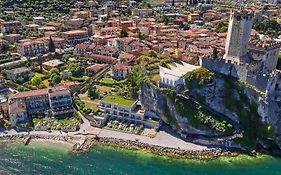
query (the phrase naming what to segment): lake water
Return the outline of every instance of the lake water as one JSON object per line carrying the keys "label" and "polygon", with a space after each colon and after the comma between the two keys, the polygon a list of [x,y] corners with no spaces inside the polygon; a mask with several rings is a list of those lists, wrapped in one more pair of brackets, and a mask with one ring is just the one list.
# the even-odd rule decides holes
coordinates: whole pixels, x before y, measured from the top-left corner
{"label": "lake water", "polygon": [[100,146],[95,147],[91,152],[80,154],[74,154],[70,152],[70,147],[66,145],[55,143],[32,141],[28,147],[21,144],[9,144],[0,146],[0,174],[3,175],[74,175],[218,175],[222,174],[227,175],[234,175],[238,174],[245,175],[281,175],[281,159],[275,158],[268,156],[261,156],[254,158],[242,155],[234,158],[220,158],[216,160],[209,161],[182,159],[175,159],[153,155],[154,154],[126,150],[122,149],[118,149],[110,147]]}

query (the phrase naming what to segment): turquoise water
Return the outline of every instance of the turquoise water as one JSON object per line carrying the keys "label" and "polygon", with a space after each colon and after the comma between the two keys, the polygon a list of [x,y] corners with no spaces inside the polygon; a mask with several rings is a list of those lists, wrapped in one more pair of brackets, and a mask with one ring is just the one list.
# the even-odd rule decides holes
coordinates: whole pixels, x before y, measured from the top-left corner
{"label": "turquoise water", "polygon": [[156,156],[148,153],[136,152],[108,147],[101,146],[97,147],[90,152],[76,155],[78,154],[69,153],[70,147],[58,143],[32,142],[30,146],[26,146],[15,144],[0,146],[0,174],[3,175],[40,175],[124,175],[221,175],[219,174],[230,175],[238,174],[245,175],[281,175],[281,160],[267,156],[261,156],[257,158],[253,158],[246,156],[241,156],[233,158],[221,158],[217,160],[210,161],[188,160],[180,160]]}

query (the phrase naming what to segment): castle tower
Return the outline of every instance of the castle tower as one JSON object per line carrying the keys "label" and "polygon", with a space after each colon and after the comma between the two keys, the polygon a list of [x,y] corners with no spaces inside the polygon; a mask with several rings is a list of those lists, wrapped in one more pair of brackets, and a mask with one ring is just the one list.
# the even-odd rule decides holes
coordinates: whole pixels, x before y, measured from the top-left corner
{"label": "castle tower", "polygon": [[231,62],[240,64],[240,62],[246,62],[248,58],[247,54],[248,52],[249,43],[252,26],[253,22],[253,18],[254,14],[244,11],[231,11],[230,16],[228,30],[226,41],[224,59]]}

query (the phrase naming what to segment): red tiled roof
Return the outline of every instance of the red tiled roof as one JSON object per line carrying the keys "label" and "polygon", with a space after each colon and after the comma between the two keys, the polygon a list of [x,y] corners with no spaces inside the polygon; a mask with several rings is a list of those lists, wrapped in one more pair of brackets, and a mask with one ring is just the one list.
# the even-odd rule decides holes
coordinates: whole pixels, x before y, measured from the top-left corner
{"label": "red tiled roof", "polygon": [[87,44],[82,44],[84,43],[80,44],[79,44],[75,46],[75,48],[80,49],[85,49],[85,50],[91,45]]}
{"label": "red tiled roof", "polygon": [[99,72],[99,71],[109,65],[107,64],[94,64],[86,68],[88,70]]}
{"label": "red tiled roof", "polygon": [[82,84],[77,81],[70,81],[72,82],[67,82],[63,83],[63,86],[68,86],[66,87],[77,85],[78,85]]}
{"label": "red tiled roof", "polygon": [[50,22],[46,24],[47,26],[60,27],[62,24],[63,23],[55,22]]}
{"label": "red tiled roof", "polygon": [[7,43],[7,41],[2,39],[0,39],[0,43]]}
{"label": "red tiled roof", "polygon": [[121,28],[119,27],[106,27],[102,28],[99,30],[104,31],[117,30],[121,30]]}
{"label": "red tiled roof", "polygon": [[120,65],[116,65],[112,67],[112,70],[129,70],[130,68],[130,66]]}
{"label": "red tiled roof", "polygon": [[90,57],[96,59],[107,60],[112,61],[116,59],[116,58],[110,56],[106,56],[97,54],[91,54]]}
{"label": "red tiled roof", "polygon": [[34,96],[47,95],[48,93],[48,89],[41,89],[37,90],[33,90],[31,91],[21,92],[17,93],[11,96],[12,99],[24,98]]}

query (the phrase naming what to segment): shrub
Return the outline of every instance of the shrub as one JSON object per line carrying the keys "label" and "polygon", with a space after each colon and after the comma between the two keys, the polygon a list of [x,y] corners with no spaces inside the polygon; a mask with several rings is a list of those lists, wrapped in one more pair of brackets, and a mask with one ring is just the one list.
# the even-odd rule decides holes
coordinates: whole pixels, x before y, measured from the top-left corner
{"label": "shrub", "polygon": [[185,81],[186,85],[186,87],[190,90],[203,86],[207,84],[211,83],[214,77],[214,73],[210,72],[208,69],[203,68],[199,68],[187,73],[184,76]]}

